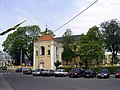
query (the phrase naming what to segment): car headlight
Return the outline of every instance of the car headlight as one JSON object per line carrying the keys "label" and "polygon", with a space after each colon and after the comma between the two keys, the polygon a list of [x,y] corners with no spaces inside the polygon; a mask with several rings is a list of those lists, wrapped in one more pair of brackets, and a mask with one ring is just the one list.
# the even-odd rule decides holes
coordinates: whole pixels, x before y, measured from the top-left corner
{"label": "car headlight", "polygon": [[118,75],[120,74],[115,74]]}
{"label": "car headlight", "polygon": [[77,73],[74,74],[77,75]]}
{"label": "car headlight", "polygon": [[107,75],[109,74],[105,74],[103,75]]}
{"label": "car headlight", "polygon": [[100,75],[102,74],[97,74]]}
{"label": "car headlight", "polygon": [[37,72],[37,74],[40,74],[40,72]]}

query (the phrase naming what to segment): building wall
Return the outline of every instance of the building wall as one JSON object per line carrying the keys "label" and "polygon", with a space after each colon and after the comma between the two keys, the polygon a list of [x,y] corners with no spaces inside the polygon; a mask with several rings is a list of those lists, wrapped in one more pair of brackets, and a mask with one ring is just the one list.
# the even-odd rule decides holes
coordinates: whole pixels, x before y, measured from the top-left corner
{"label": "building wall", "polygon": [[[56,60],[62,59],[62,56],[61,57],[59,57],[59,54],[57,54],[56,47],[59,48],[58,50],[63,51],[63,49],[60,44],[52,40],[52,41],[41,41],[41,42],[37,42],[37,43],[35,43],[35,45],[34,45],[34,58],[35,60],[34,60],[34,69],[36,69],[36,68],[42,68],[41,65],[41,63],[44,69],[51,69],[52,66],[53,66],[53,69],[56,69],[54,68],[55,66],[53,66],[54,65],[54,63]],[[40,47],[43,46],[45,47],[45,54],[44,55],[40,55],[40,53],[41,51],[40,51]],[[55,46],[54,46],[54,49],[51,51],[51,46],[52,45],[51,42],[54,42],[54,44]],[[53,58],[54,60],[51,60],[52,58],[51,58],[51,54],[54,53],[54,55],[52,55],[54,58]],[[50,50],[50,55],[48,55],[48,50]],[[38,52],[38,54],[36,55],[36,52]],[[53,65],[51,66],[52,63]],[[60,52],[58,51],[58,53]],[[50,62],[53,61],[53,62]],[[62,55],[62,53],[61,54]],[[61,60],[62,61],[62,60]],[[43,65],[44,64],[44,65]]]}

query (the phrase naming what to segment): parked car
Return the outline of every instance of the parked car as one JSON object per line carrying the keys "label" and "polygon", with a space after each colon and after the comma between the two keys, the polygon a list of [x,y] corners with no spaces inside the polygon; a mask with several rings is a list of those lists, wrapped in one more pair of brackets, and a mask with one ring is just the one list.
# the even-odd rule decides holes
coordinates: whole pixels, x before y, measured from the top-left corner
{"label": "parked car", "polygon": [[118,69],[115,74],[115,78],[120,78],[120,69]]}
{"label": "parked car", "polygon": [[57,69],[54,73],[55,77],[60,76],[67,76],[68,75],[68,71],[67,73],[64,69]]}
{"label": "parked car", "polygon": [[92,69],[87,69],[85,72],[84,76],[85,78],[88,77],[96,77],[96,71]]}
{"label": "parked car", "polygon": [[102,71],[101,69],[97,75],[98,78],[109,78],[110,77],[109,72],[107,69],[102,69]]}
{"label": "parked car", "polygon": [[23,68],[18,68],[17,67],[16,72],[22,72]]}
{"label": "parked car", "polygon": [[35,69],[34,71],[33,69],[32,75],[35,76],[40,76],[42,71],[44,70],[42,69]]}
{"label": "parked car", "polygon": [[85,72],[83,69],[79,68],[74,68],[68,73],[70,74],[68,74],[70,78],[76,77],[80,77],[84,76],[84,72]]}
{"label": "parked car", "polygon": [[23,70],[23,74],[32,74],[32,69],[30,68],[24,68]]}
{"label": "parked car", "polygon": [[41,73],[41,75],[46,76],[53,76],[54,74],[54,70],[43,70]]}

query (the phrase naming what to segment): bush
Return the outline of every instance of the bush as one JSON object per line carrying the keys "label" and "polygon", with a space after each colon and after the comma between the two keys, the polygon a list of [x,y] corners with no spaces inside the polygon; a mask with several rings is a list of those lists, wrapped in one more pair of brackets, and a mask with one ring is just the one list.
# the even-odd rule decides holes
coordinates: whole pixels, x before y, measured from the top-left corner
{"label": "bush", "polygon": [[113,66],[109,67],[104,67],[104,68],[109,70],[110,74],[114,74],[119,67],[120,70],[120,67],[116,66],[117,67],[111,67]]}

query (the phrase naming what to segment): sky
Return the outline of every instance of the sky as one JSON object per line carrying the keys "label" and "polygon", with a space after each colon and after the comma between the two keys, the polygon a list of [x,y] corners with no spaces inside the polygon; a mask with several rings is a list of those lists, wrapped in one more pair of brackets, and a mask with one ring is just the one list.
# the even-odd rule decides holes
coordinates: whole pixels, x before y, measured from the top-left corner
{"label": "sky", "polygon": [[[96,0],[0,0],[0,33],[13,26],[17,24],[22,21],[27,20],[27,21],[20,26],[38,25],[40,27],[41,31],[44,31],[47,24],[48,29],[52,30],[53,31],[60,27],[61,26],[72,18],[83,10]],[[55,33],[56,37],[61,37],[67,29],[71,29],[73,33],[73,35],[79,35],[83,33],[85,34],[89,29],[95,25],[99,27],[99,25],[103,22],[113,19],[115,19],[120,20],[120,0],[98,0],[95,4],[68,24],[57,31]],[[3,49],[2,45],[3,43],[6,39],[8,35],[9,34],[13,32],[13,31],[10,32],[2,36],[0,36],[0,50],[2,51]]]}

